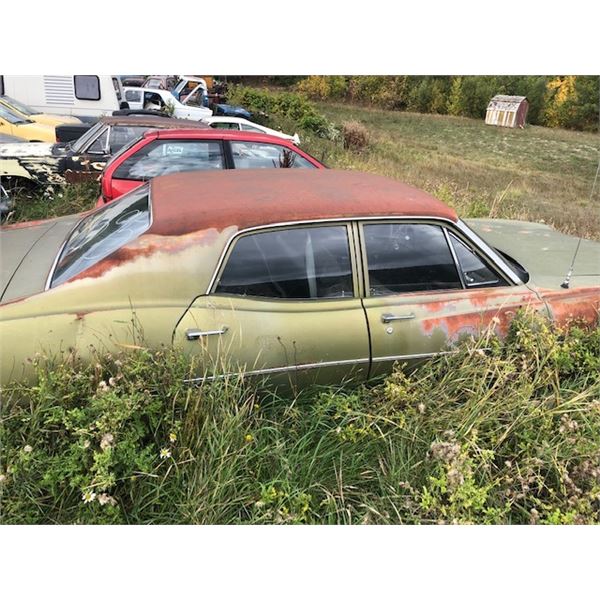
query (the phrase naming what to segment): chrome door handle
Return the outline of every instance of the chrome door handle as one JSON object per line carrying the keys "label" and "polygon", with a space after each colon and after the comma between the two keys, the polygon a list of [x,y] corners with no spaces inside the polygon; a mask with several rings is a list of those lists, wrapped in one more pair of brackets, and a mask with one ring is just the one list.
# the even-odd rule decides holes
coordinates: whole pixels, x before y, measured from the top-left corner
{"label": "chrome door handle", "polygon": [[381,315],[381,319],[382,323],[389,323],[393,321],[409,320],[415,318],[415,314],[411,313],[404,315],[395,315],[390,313],[386,313]]}
{"label": "chrome door handle", "polygon": [[188,329],[185,331],[186,339],[189,341],[193,341],[205,337],[215,335],[221,335],[227,332],[229,327],[224,326],[219,330],[209,330],[205,331],[198,329]]}

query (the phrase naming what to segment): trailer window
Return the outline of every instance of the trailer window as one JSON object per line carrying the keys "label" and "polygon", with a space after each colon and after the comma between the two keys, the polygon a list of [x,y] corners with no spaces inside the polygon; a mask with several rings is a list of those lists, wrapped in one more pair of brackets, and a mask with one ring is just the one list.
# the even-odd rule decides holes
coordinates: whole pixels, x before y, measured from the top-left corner
{"label": "trailer window", "polygon": [[76,98],[82,100],[91,100],[95,101],[100,100],[101,97],[99,77],[95,75],[74,75],[74,89]]}

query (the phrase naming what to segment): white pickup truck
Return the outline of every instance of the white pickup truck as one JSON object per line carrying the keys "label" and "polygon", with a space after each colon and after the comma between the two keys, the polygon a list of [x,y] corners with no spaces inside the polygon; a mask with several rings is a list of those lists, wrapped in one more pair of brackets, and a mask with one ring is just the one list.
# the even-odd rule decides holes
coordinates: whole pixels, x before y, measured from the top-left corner
{"label": "white pickup truck", "polygon": [[205,88],[198,86],[181,103],[170,91],[161,89],[138,87],[125,87],[124,92],[125,100],[128,104],[130,109],[140,109],[161,110],[167,112],[176,118],[189,119],[199,121],[212,115],[212,110],[202,105],[205,92]]}

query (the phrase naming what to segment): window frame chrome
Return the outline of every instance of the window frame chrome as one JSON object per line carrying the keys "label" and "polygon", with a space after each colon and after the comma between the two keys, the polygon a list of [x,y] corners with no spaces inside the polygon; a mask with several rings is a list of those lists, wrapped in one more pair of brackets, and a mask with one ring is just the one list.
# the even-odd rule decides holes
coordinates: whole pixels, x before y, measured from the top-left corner
{"label": "window frame chrome", "polygon": [[[451,230],[456,230],[460,233],[457,237],[466,239],[471,247],[475,248],[477,256],[483,256],[488,263],[503,276],[508,286],[525,285],[496,251],[473,231],[460,219],[456,221],[447,218],[424,215],[406,215],[404,216],[342,217],[279,222],[245,228],[234,233],[227,241],[220,255],[204,295],[216,295],[214,291],[225,263],[236,240],[241,236],[257,232],[283,228],[300,227],[310,225],[318,226],[330,224],[345,223],[353,231],[354,247],[350,246],[351,262],[355,275],[355,295],[358,289],[359,298],[367,297],[367,282],[365,270],[367,266],[364,246],[360,230],[362,222],[403,222],[432,223]],[[460,265],[454,257],[456,267],[460,275]],[[282,299],[272,298],[279,301],[290,301],[290,299]],[[474,289],[466,287],[463,289]]]}

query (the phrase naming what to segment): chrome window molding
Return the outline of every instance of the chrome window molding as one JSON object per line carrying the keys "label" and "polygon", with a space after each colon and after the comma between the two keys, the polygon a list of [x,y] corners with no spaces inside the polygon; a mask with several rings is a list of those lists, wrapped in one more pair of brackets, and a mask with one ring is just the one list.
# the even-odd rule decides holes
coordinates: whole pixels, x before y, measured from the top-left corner
{"label": "chrome window molding", "polygon": [[[479,251],[512,285],[523,285],[523,283],[506,263],[499,254],[474,232],[460,219],[456,221],[442,217],[436,217],[420,215],[405,216],[341,217],[336,218],[293,221],[288,221],[245,228],[234,233],[227,241],[215,268],[204,295],[209,295],[213,293],[227,257],[232,246],[238,238],[249,233],[287,227],[310,225],[325,225],[329,223],[346,223],[350,224],[371,221],[405,221],[432,222],[436,224],[444,223],[451,228],[455,228],[465,237],[469,240],[471,245]],[[460,275],[460,267],[455,258],[455,262]],[[444,226],[444,234],[448,235]]]}

